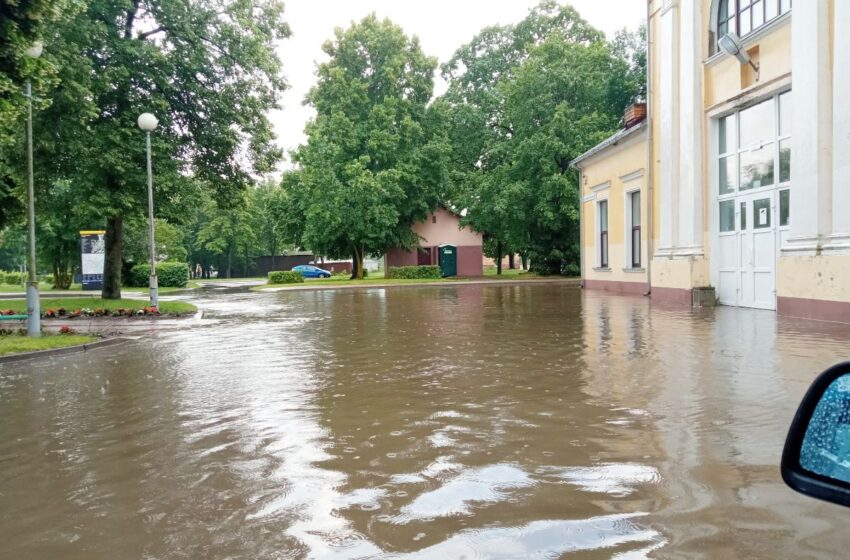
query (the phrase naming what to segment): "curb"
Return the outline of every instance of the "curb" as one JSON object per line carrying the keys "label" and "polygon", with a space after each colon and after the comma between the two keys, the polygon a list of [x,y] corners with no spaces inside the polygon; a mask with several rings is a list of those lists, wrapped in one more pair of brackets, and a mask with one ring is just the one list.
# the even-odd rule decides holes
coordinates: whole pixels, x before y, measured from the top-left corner
{"label": "curb", "polygon": [[73,346],[12,354],[4,356],[0,356],[0,364],[16,362],[43,357],[64,355],[83,352],[98,348],[115,345],[130,341],[132,339],[120,337],[116,337]]}

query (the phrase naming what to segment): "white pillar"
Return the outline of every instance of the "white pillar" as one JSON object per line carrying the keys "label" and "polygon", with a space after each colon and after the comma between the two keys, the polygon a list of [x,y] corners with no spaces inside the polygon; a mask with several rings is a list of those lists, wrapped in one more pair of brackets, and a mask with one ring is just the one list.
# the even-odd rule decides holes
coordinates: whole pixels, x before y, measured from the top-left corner
{"label": "white pillar", "polygon": [[661,15],[660,50],[660,86],[659,90],[660,116],[660,128],[658,132],[660,142],[659,191],[660,214],[659,218],[660,236],[657,254],[669,255],[677,244],[676,231],[677,230],[679,166],[678,136],[679,132],[678,112],[678,59],[679,53],[677,0],[665,0]]}
{"label": "white pillar", "polygon": [[786,245],[782,248],[783,254],[814,254],[831,231],[832,209],[832,147],[833,137],[832,114],[832,81],[829,24],[829,0],[807,0],[794,3],[792,19],[792,73],[793,77],[792,148],[790,211],[790,234]]}
{"label": "white pillar", "polygon": [[[832,193],[832,234],[825,249],[832,251],[850,252],[850,110],[838,109],[833,112],[833,156],[832,178],[833,182]],[[834,40],[833,51],[833,99],[837,106],[850,99],[850,4],[846,1],[836,1],[833,7]]]}
{"label": "white pillar", "polygon": [[703,186],[702,89],[702,10],[699,2],[685,1],[680,4],[680,48],[679,113],[678,233],[676,255],[703,255],[703,208],[704,190]]}

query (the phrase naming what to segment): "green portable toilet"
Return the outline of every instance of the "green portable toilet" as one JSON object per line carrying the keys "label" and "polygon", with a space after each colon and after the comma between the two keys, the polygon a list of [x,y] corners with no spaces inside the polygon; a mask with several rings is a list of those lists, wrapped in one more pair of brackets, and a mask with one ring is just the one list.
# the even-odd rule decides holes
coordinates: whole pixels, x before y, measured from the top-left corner
{"label": "green portable toilet", "polygon": [[441,245],[439,248],[439,264],[441,271],[443,277],[452,277],[457,275],[457,247],[452,245]]}

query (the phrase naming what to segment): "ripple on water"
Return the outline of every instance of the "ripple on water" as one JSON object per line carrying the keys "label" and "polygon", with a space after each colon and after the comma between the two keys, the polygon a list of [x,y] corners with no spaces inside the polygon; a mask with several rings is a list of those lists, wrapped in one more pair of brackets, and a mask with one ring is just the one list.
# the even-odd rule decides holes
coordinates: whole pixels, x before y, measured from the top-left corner
{"label": "ripple on water", "polygon": [[419,520],[430,520],[435,518],[470,514],[474,505],[483,505],[504,500],[511,491],[534,485],[533,481],[526,472],[514,465],[508,464],[498,464],[467,470],[445,482],[439,488],[420,494],[410,503],[402,507],[399,514],[392,519],[395,524],[403,524]]}
{"label": "ripple on water", "polygon": [[[575,520],[538,520],[519,527],[503,527],[468,530],[462,531],[440,543],[410,554],[390,556],[394,558],[429,559],[535,559],[546,560],[559,557],[567,553],[611,549],[621,549],[627,545],[639,545],[643,554],[661,546],[666,542],[660,533],[637,522],[645,513],[611,515]],[[624,555],[617,558],[625,558],[629,551],[622,549]]]}
{"label": "ripple on water", "polygon": [[[656,484],[660,482],[660,476],[657,470],[653,467],[645,465],[629,463],[609,463],[586,467],[553,467],[549,469],[549,475],[565,481],[578,487],[587,492],[603,493],[618,496],[625,496],[631,494],[637,486],[645,484]],[[544,473],[548,469],[542,469]]]}

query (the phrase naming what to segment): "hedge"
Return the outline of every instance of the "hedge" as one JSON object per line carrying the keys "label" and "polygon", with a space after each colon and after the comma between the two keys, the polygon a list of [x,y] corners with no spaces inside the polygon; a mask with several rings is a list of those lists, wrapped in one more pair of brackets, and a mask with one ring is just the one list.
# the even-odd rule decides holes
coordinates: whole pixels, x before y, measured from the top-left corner
{"label": "hedge", "polygon": [[7,272],[3,274],[3,283],[10,285],[17,285],[21,284],[22,280],[22,276],[20,272]]}
{"label": "hedge", "polygon": [[296,271],[270,271],[268,274],[268,284],[284,284],[303,283],[304,281],[302,274]]}
{"label": "hedge", "polygon": [[392,279],[437,279],[442,278],[442,272],[439,266],[435,265],[423,265],[421,266],[412,266],[390,267],[388,268],[386,277]]}
{"label": "hedge", "polygon": [[[165,262],[158,263],[156,267],[159,287],[172,287],[181,288],[187,286],[189,275],[189,269],[188,264],[176,262]],[[146,263],[134,265],[131,270],[130,276],[127,280],[127,285],[131,287],[145,287],[149,286],[150,265]]]}

